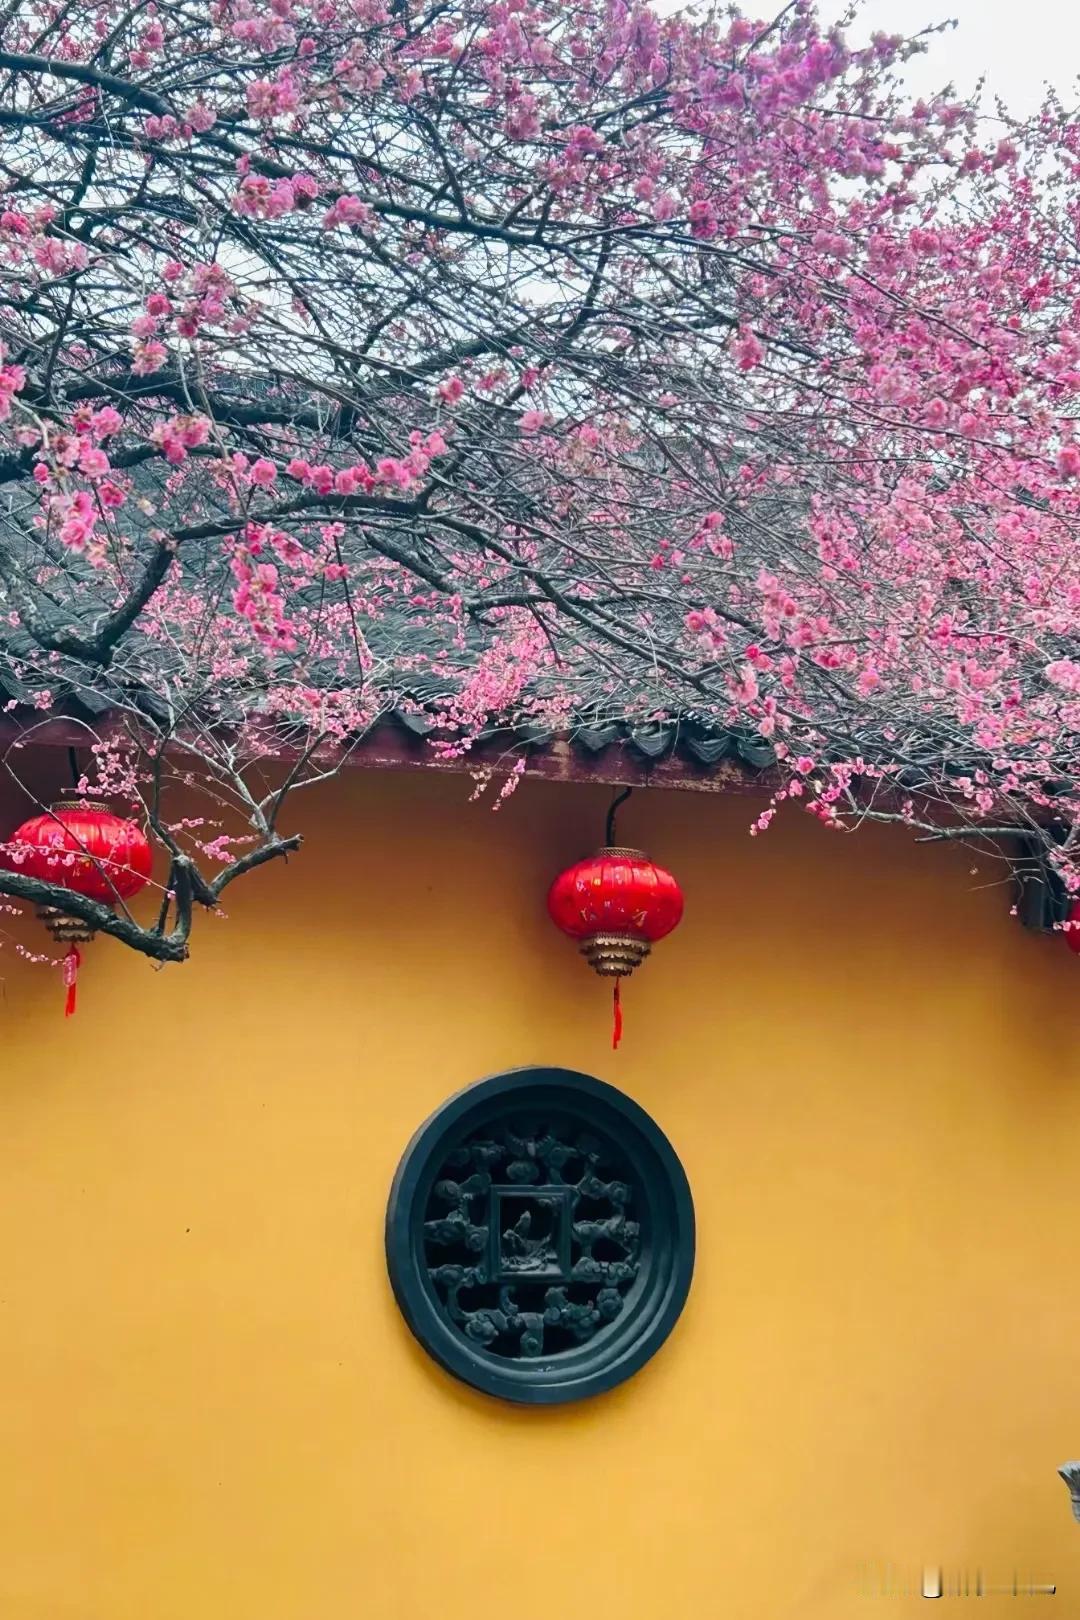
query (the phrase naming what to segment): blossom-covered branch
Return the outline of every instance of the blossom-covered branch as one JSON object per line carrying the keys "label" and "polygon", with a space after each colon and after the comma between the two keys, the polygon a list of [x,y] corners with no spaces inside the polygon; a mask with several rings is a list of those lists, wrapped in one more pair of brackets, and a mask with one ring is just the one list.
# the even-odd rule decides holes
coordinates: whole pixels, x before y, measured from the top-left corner
{"label": "blossom-covered branch", "polygon": [[[195,902],[209,903],[216,860],[236,876],[278,849],[283,800],[324,773],[387,708],[424,708],[442,751],[466,752],[493,725],[568,730],[599,717],[679,718],[749,733],[774,749],[783,784],[757,827],[792,800],[834,826],[887,816],[918,826],[1021,827],[1074,885],[1080,680],[1080,446],[1073,429],[1080,378],[1077,127],[1053,100],[1030,123],[985,125],[953,94],[911,103],[896,75],[921,40],[879,36],[857,47],[805,0],[770,18],[657,16],[643,0],[266,0],[159,0],[153,9],[88,0],[75,11],[35,0],[9,11],[0,58],[0,590],[0,656],[22,708],[108,718],[125,738],[126,782],[173,861],[192,860]],[[212,836],[200,852],[169,809],[176,790],[197,788],[252,841],[241,857]]]}

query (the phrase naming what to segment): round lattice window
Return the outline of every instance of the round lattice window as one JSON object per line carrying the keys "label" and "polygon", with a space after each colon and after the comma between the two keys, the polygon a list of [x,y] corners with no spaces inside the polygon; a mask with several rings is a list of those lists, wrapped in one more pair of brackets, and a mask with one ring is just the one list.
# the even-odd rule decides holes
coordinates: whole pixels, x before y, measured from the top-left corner
{"label": "round lattice window", "polygon": [[532,1068],[492,1077],[453,1096],[421,1127],[406,1150],[394,1180],[387,1213],[387,1258],[394,1293],[408,1324],[424,1348],[451,1373],[487,1393],[527,1404],[562,1402],[601,1392],[629,1377],[658,1349],[678,1319],[689,1289],[694,1259],[694,1212],[686,1177],[671,1145],[646,1113],[626,1095],[595,1079],[564,1070]]}

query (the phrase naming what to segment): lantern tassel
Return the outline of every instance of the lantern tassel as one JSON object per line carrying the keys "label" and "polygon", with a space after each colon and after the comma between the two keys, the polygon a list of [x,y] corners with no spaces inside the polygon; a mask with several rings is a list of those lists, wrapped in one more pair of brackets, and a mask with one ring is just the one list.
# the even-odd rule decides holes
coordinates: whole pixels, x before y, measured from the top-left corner
{"label": "lantern tassel", "polygon": [[76,946],[72,945],[63,960],[62,967],[63,981],[66,987],[65,1012],[65,1017],[71,1017],[76,1012],[78,970],[81,964],[81,954]]}
{"label": "lantern tassel", "polygon": [[621,984],[621,978],[617,976],[614,981],[613,998],[613,1032],[612,1045],[613,1049],[618,1049],[622,1035],[623,1023],[620,988]]}

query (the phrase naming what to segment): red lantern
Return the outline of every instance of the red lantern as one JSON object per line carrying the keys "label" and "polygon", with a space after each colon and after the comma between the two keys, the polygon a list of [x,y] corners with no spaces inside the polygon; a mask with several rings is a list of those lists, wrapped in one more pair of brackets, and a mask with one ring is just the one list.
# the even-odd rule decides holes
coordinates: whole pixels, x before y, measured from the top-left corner
{"label": "red lantern", "polygon": [[684,899],[677,879],[638,850],[607,846],[558,875],[548,894],[548,909],[553,921],[569,936],[581,942],[580,950],[599,975],[615,978],[613,1045],[617,1049],[622,1031],[620,980],[629,976],[650,952],[651,945],[671,932],[683,917]]}
{"label": "red lantern", "polygon": [[[104,804],[84,801],[58,803],[49,812],[30,818],[12,834],[1,860],[8,869],[71,889],[82,896],[108,905],[127,899],[143,888],[152,873],[152,850],[144,832],[136,823],[113,814]],[[90,940],[95,932],[90,925],[56,907],[46,907],[37,913],[58,943],[68,943],[69,949],[64,959],[64,979],[67,989],[65,1016],[75,1011],[77,971],[82,959],[76,943]]]}
{"label": "red lantern", "polygon": [[1080,898],[1073,901],[1068,912],[1067,921],[1071,925],[1064,930],[1065,940],[1071,950],[1076,954],[1080,954]]}

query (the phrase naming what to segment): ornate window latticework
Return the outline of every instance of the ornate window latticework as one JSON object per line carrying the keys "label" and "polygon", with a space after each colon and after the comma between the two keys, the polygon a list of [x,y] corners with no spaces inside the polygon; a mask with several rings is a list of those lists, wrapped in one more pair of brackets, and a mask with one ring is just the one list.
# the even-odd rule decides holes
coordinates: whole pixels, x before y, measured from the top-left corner
{"label": "ornate window latticework", "polygon": [[586,1341],[621,1312],[626,1292],[639,1274],[641,1225],[634,1217],[633,1171],[615,1146],[567,1121],[531,1121],[524,1118],[496,1127],[452,1149],[432,1192],[424,1227],[430,1277],[452,1318],[470,1339],[501,1356],[534,1356],[560,1352]]}
{"label": "ornate window latticework", "polygon": [[449,1370],[487,1392],[522,1401],[560,1401],[604,1389],[635,1370],[666,1337],[684,1302],[693,1263],[693,1217],[688,1186],[672,1147],[638,1106],[603,1083],[559,1070],[524,1070],[485,1081],[452,1099],[414,1137],[395,1179],[387,1225],[388,1262],[397,1299],[416,1336]]}

